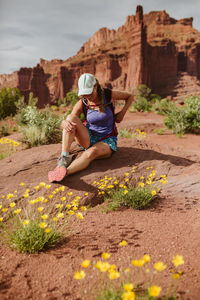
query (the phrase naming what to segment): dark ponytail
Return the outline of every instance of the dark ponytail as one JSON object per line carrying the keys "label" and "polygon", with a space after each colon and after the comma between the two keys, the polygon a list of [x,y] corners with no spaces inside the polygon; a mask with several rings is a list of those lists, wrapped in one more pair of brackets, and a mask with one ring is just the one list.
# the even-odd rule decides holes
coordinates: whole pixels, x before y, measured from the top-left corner
{"label": "dark ponytail", "polygon": [[97,92],[98,98],[100,103],[101,103],[99,107],[99,111],[102,112],[104,112],[104,101],[103,96],[102,89],[97,79],[96,78]]}

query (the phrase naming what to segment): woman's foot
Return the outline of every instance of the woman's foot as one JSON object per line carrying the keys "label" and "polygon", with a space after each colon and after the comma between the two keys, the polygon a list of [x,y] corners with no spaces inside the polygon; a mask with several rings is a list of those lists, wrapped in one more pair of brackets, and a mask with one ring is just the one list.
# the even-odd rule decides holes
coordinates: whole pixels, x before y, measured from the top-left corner
{"label": "woman's foot", "polygon": [[71,163],[72,159],[71,157],[61,156],[60,156],[58,160],[58,162],[57,166],[54,170],[49,172],[48,175],[49,182],[51,183],[55,181],[55,182],[59,182],[63,180],[67,173],[67,168]]}
{"label": "woman's foot", "polygon": [[57,166],[53,171],[48,172],[48,179],[50,183],[55,182],[59,182],[63,180],[67,173],[67,168],[60,166],[62,167]]}

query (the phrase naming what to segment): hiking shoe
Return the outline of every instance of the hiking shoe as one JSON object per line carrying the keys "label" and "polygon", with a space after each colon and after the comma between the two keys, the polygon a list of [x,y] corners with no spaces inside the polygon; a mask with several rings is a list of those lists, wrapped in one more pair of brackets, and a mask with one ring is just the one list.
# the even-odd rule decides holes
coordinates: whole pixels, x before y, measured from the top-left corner
{"label": "hiking shoe", "polygon": [[63,167],[67,168],[71,163],[72,159],[71,157],[61,156],[58,158],[58,162],[57,167]]}
{"label": "hiking shoe", "polygon": [[57,167],[52,171],[48,172],[48,179],[50,183],[54,182],[58,182],[62,181],[67,174],[67,168],[66,168],[62,166],[61,167]]}

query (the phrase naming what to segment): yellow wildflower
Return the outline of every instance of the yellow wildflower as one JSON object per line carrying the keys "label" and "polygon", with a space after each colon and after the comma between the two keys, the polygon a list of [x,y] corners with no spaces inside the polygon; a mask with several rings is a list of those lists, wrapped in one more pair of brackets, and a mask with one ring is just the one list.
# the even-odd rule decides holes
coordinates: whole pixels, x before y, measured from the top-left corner
{"label": "yellow wildflower", "polygon": [[42,228],[46,228],[47,226],[48,225],[44,222],[42,222],[38,225]]}
{"label": "yellow wildflower", "polygon": [[108,275],[111,280],[112,280],[116,279],[120,277],[120,273],[116,271],[109,272],[109,275]]}
{"label": "yellow wildflower", "polygon": [[164,271],[162,270],[166,269],[166,265],[163,264],[163,262],[159,261],[154,264],[154,268],[158,271]]}
{"label": "yellow wildflower", "polygon": [[16,195],[17,191],[17,190],[15,190],[14,192]]}
{"label": "yellow wildflower", "polygon": [[50,189],[51,187],[51,185],[46,185],[45,187],[46,189]]}
{"label": "yellow wildflower", "polygon": [[88,192],[87,192],[83,195],[88,196]]}
{"label": "yellow wildflower", "polygon": [[7,195],[7,198],[8,200],[14,197],[15,196],[11,193]]}
{"label": "yellow wildflower", "polygon": [[132,264],[137,267],[142,267],[145,263],[146,262],[142,259],[138,260],[132,260]]}
{"label": "yellow wildflower", "polygon": [[68,204],[65,206],[69,209],[72,207],[70,206],[72,205]]}
{"label": "yellow wildflower", "polygon": [[53,198],[53,195],[49,195],[48,197],[49,199]]}
{"label": "yellow wildflower", "polygon": [[72,192],[68,192],[68,195],[71,196],[72,194]]}
{"label": "yellow wildflower", "polygon": [[2,212],[7,212],[8,210],[8,208],[4,208],[3,207]]}
{"label": "yellow wildflower", "polygon": [[150,287],[149,288],[149,295],[152,297],[158,297],[160,293],[161,289],[161,287],[157,286],[152,286]]}
{"label": "yellow wildflower", "polygon": [[81,265],[83,268],[88,268],[90,264],[90,260],[87,259],[85,260],[81,263]]}
{"label": "yellow wildflower", "polygon": [[83,279],[85,277],[85,273],[82,269],[79,273],[79,271],[76,271],[74,275],[74,279],[79,280]]}
{"label": "yellow wildflower", "polygon": [[42,196],[40,197],[39,197],[36,199],[40,202],[43,202],[44,201],[44,197]]}
{"label": "yellow wildflower", "polygon": [[23,196],[24,198],[28,198],[29,196],[28,192],[27,194],[26,192]]}
{"label": "yellow wildflower", "polygon": [[63,208],[63,204],[55,204],[55,207],[58,208]]}
{"label": "yellow wildflower", "polygon": [[47,233],[49,233],[51,229],[50,228],[46,228],[45,231]]}
{"label": "yellow wildflower", "polygon": [[128,273],[130,273],[131,269],[130,268],[127,268],[123,271],[127,274]]}
{"label": "yellow wildflower", "polygon": [[144,187],[144,183],[142,182],[140,182],[139,185],[140,187]]}
{"label": "yellow wildflower", "polygon": [[128,192],[128,190],[124,190],[124,194],[125,196]]}
{"label": "yellow wildflower", "polygon": [[66,212],[70,215],[73,215],[74,213],[74,211],[72,210],[70,210]]}
{"label": "yellow wildflower", "polygon": [[123,175],[128,176],[129,176],[129,173],[127,172]]}
{"label": "yellow wildflower", "polygon": [[45,187],[46,183],[44,182],[40,182],[39,186],[44,187]]}
{"label": "yellow wildflower", "polygon": [[128,292],[128,291],[132,291],[133,289],[133,284],[132,283],[128,283],[123,285],[124,290]]}
{"label": "yellow wildflower", "polygon": [[66,197],[61,197],[61,201],[65,201],[66,199]]}
{"label": "yellow wildflower", "polygon": [[34,189],[37,190],[41,187],[38,186],[35,186]]}
{"label": "yellow wildflower", "polygon": [[79,208],[83,211],[86,211],[88,209],[84,206],[82,206]]}
{"label": "yellow wildflower", "polygon": [[58,213],[57,216],[57,218],[64,218],[64,213]]}
{"label": "yellow wildflower", "polygon": [[84,219],[84,218],[81,212],[77,212],[79,213],[76,213],[76,215],[80,220]]}
{"label": "yellow wildflower", "polygon": [[74,211],[78,210],[77,206],[74,206],[73,208],[73,212]]}
{"label": "yellow wildflower", "polygon": [[23,221],[23,225],[25,225],[25,226],[29,224],[30,222],[30,221],[26,219]]}
{"label": "yellow wildflower", "polygon": [[127,244],[128,243],[124,240],[122,241],[117,245],[122,246],[126,246]]}
{"label": "yellow wildflower", "polygon": [[101,257],[104,259],[109,259],[111,255],[109,253],[105,252],[103,253],[102,253]]}
{"label": "yellow wildflower", "polygon": [[3,217],[0,217],[0,222],[3,222]]}
{"label": "yellow wildflower", "polygon": [[101,271],[101,272],[105,272],[110,268],[110,264],[106,262],[98,261],[97,262],[94,266],[95,267]]}
{"label": "yellow wildflower", "polygon": [[155,196],[157,194],[156,190],[152,190],[151,192],[152,196]]}
{"label": "yellow wildflower", "polygon": [[31,200],[28,202],[32,205],[36,203],[35,200]]}
{"label": "yellow wildflower", "polygon": [[12,208],[16,206],[16,204],[17,203],[13,202],[9,204],[11,206],[9,207],[13,207]]}
{"label": "yellow wildflower", "polygon": [[65,190],[65,186],[61,186],[60,189],[60,191],[64,191]]}
{"label": "yellow wildflower", "polygon": [[150,261],[150,256],[147,254],[146,253],[143,257],[143,259],[145,262],[146,263]]}
{"label": "yellow wildflower", "polygon": [[21,209],[16,209],[16,211],[15,209],[13,213],[18,214],[21,212]]}
{"label": "yellow wildflower", "polygon": [[57,221],[59,219],[57,217],[53,217],[53,221]]}
{"label": "yellow wildflower", "polygon": [[174,265],[176,267],[180,265],[184,264],[183,256],[179,255],[177,255],[173,257],[172,262]]}
{"label": "yellow wildflower", "polygon": [[44,207],[38,207],[38,211],[41,212],[44,210]]}
{"label": "yellow wildflower", "polygon": [[42,215],[41,218],[45,220],[48,219],[48,215],[46,214]]}
{"label": "yellow wildflower", "polygon": [[20,186],[24,186],[24,182],[22,182],[21,181]]}

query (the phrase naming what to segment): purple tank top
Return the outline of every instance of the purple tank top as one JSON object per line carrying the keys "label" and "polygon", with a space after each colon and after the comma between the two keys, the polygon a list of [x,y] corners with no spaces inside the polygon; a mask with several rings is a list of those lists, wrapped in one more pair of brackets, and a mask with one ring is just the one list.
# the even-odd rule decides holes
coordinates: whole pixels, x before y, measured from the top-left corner
{"label": "purple tank top", "polygon": [[87,128],[91,130],[92,131],[94,135],[101,136],[105,136],[111,133],[113,129],[113,113],[111,109],[107,104],[104,108],[105,111],[103,112],[99,112],[99,110],[95,110],[88,108],[87,115],[87,125],[86,123]]}

